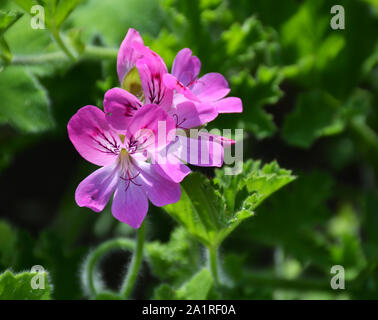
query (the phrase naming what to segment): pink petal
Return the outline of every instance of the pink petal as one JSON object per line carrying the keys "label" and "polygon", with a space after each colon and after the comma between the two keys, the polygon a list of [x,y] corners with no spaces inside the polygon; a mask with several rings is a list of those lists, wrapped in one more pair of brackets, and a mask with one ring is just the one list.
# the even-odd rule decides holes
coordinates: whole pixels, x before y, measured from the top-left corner
{"label": "pink petal", "polygon": [[192,93],[198,97],[201,101],[215,101],[220,99],[226,96],[230,91],[228,84],[225,78],[221,74],[217,73],[208,73],[203,76],[196,81],[191,88]]}
{"label": "pink petal", "polygon": [[104,108],[106,115],[106,120],[110,123],[112,127],[118,130],[124,130],[127,128],[132,116],[142,105],[138,98],[133,95],[127,91],[120,88],[112,88],[105,93],[104,102]]}
{"label": "pink petal", "polygon": [[139,59],[136,64],[140,76],[141,82],[145,97],[146,104],[155,104],[159,105],[167,110],[172,104],[173,94],[173,90],[167,87],[163,82],[163,75],[167,73],[167,69],[165,64],[163,60],[156,54],[151,50],[149,55],[146,54],[143,58]]}
{"label": "pink petal", "polygon": [[188,129],[200,126],[215,119],[218,114],[214,106],[208,103],[194,103],[190,101],[179,103],[176,108],[172,108],[169,113],[176,121],[176,127],[184,129]]}
{"label": "pink petal", "polygon": [[155,166],[156,172],[163,177],[168,180],[170,180],[176,183],[180,183],[191,171],[188,167],[176,158],[177,160],[175,163],[169,162],[164,163],[160,164],[158,162]]}
{"label": "pink petal", "polygon": [[129,183],[123,180],[119,180],[119,183],[115,192],[112,205],[112,213],[115,218],[122,222],[127,224],[136,229],[140,227],[147,213],[148,209],[148,202],[146,194],[142,187],[133,183]]}
{"label": "pink petal", "polygon": [[234,97],[228,97],[214,102],[214,105],[218,113],[241,113],[243,110],[242,102],[240,98]]}
{"label": "pink petal", "polygon": [[187,86],[197,78],[200,71],[201,66],[201,62],[196,56],[192,56],[192,52],[189,48],[185,48],[179,51],[174,60],[172,68],[172,75],[177,79],[185,86]]}
{"label": "pink petal", "polygon": [[88,161],[97,165],[102,166],[113,163],[118,155],[120,149],[121,143],[120,139],[116,131],[111,128],[105,118],[105,113],[95,106],[85,106],[77,111],[77,112],[69,121],[67,126],[69,137],[79,154]]}
{"label": "pink petal", "polygon": [[178,135],[176,142],[170,145],[168,153],[174,154],[181,160],[196,166],[210,167],[211,166],[221,167],[223,163],[223,147],[219,140],[211,135],[205,135],[201,133],[196,137],[191,137],[193,138]]}
{"label": "pink petal", "polygon": [[143,46],[143,41],[139,33],[134,29],[130,28],[127,33],[120,47],[117,58],[117,71],[120,83],[122,84],[125,77],[128,73],[135,65],[137,60],[142,57],[142,54],[136,50],[135,51],[134,44],[137,43]]}
{"label": "pink petal", "polygon": [[164,74],[163,79],[165,86],[183,95],[188,99],[195,101],[200,102],[200,101],[192,91],[185,86],[172,75],[170,74]]}
{"label": "pink petal", "polygon": [[77,203],[80,207],[87,207],[91,209],[96,212],[102,211],[108,202],[117,185],[119,179],[118,174],[117,165],[116,163],[111,165],[103,167],[95,171],[81,182],[77,188],[75,194],[75,199]]}
{"label": "pink petal", "polygon": [[159,174],[156,168],[156,165],[150,164],[143,162],[141,162],[137,165],[141,171],[137,181],[141,184],[146,193],[148,198],[154,205],[159,207],[177,202],[180,198],[181,194],[180,185],[176,183],[171,180],[166,179]]}
{"label": "pink petal", "polygon": [[170,131],[175,130],[176,127],[174,119],[169,116],[162,108],[156,105],[151,104],[149,105],[145,105],[136,112],[130,122],[126,135],[127,139],[131,139],[133,138],[142,141],[146,140],[145,144],[153,142],[152,144],[144,147],[150,149],[158,149],[165,146],[169,141],[168,135]]}
{"label": "pink petal", "polygon": [[222,136],[209,133],[205,131],[201,131],[200,134],[201,136],[206,137],[217,143],[222,145],[224,147],[229,147],[234,144],[235,144],[235,141]]}

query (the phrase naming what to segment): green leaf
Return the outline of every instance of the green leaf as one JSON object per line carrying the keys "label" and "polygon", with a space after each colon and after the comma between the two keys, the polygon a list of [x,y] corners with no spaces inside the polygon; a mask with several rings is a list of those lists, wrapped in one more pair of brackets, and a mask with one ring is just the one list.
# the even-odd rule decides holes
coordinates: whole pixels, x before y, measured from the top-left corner
{"label": "green leaf", "polygon": [[196,274],[187,282],[180,288],[176,291],[175,296],[176,299],[195,300],[202,300],[206,299],[209,292],[213,284],[213,279],[210,272],[207,268],[204,268]]}
{"label": "green leaf", "polygon": [[284,123],[283,132],[284,139],[291,145],[306,148],[310,147],[317,138],[337,134],[343,131],[345,124],[341,117],[342,110],[339,101],[323,91],[318,91],[314,90],[307,93],[301,94],[298,98],[294,112],[287,116]]}
{"label": "green leaf", "polygon": [[22,15],[23,14],[17,11],[8,11],[0,10],[0,38],[5,33]]}
{"label": "green leaf", "polygon": [[274,161],[261,167],[261,162],[249,160],[243,164],[243,174],[233,176],[224,174],[224,170],[216,170],[216,177],[214,180],[215,185],[218,186],[220,192],[224,195],[226,202],[225,207],[228,212],[233,212],[229,221],[229,227],[221,231],[219,234],[220,241],[227,237],[243,220],[251,216],[253,212],[262,202],[279,189],[293,181],[296,177],[291,174],[291,171],[280,168],[277,162]]}
{"label": "green leaf", "polygon": [[154,290],[153,300],[173,300],[175,296],[175,291],[172,287],[167,284],[163,284],[159,286]]}
{"label": "green leaf", "polygon": [[[151,0],[110,0],[106,1],[98,0],[91,0],[78,7],[72,14],[68,21],[75,27],[83,28],[83,40],[86,42],[93,40],[94,37],[99,36],[108,45],[118,47],[125,36],[128,28],[133,27],[142,33],[147,32],[156,35],[161,28],[163,20],[163,16],[157,1]],[[102,23],[95,23],[100,21]]]}
{"label": "green leaf", "polygon": [[[54,17],[55,21],[55,23],[59,28],[63,23],[73,11],[83,0],[58,0]],[[55,3],[56,0],[54,0]]]}
{"label": "green leaf", "polygon": [[164,207],[166,211],[184,226],[193,235],[206,246],[217,246],[244,220],[252,215],[254,210],[259,204],[273,193],[294,179],[290,172],[280,168],[276,162],[271,163],[260,168],[261,164],[259,161],[254,162],[250,161],[244,164],[244,169],[242,174],[234,176],[225,176],[224,170],[218,170],[216,179],[211,183],[206,177],[199,173],[193,173],[186,178],[182,184],[182,194],[180,202]]}
{"label": "green leaf", "polygon": [[12,0],[16,3],[29,14],[32,15],[31,8],[36,5],[41,5],[44,9],[45,17],[45,21],[47,28],[54,31],[59,30],[61,26],[69,16],[72,12],[83,0]]}
{"label": "green leaf", "polygon": [[53,121],[50,113],[49,102],[46,91],[40,84],[34,76],[27,72],[24,68],[18,67],[9,67],[0,73],[0,99],[2,107],[0,110],[0,123],[8,123],[21,130],[27,132],[37,132],[46,130],[53,127]]}
{"label": "green leaf", "polygon": [[[288,254],[291,254],[304,263],[310,261],[317,265],[326,268],[329,274],[329,266],[332,262],[328,249],[329,244],[324,239],[319,231],[325,224],[331,213],[327,206],[327,202],[332,196],[335,189],[332,179],[329,175],[319,172],[313,172],[310,174],[301,174],[299,178],[288,187],[281,190],[276,195],[260,206],[254,219],[240,226],[240,232],[234,234],[246,248],[256,242],[275,247],[279,244]],[[242,250],[243,254],[249,252]]]}
{"label": "green leaf", "polygon": [[45,289],[33,289],[31,286],[31,282],[34,276],[39,276],[42,274],[36,273],[24,272],[15,275],[9,270],[0,275],[0,300],[46,300],[50,299],[50,295],[51,289],[50,285],[48,281],[48,275],[45,271],[42,275],[44,278]]}
{"label": "green leaf", "polygon": [[16,230],[13,229],[8,223],[4,221],[0,221],[0,266],[8,267],[13,266],[15,261],[17,257],[17,235]]}
{"label": "green leaf", "polygon": [[170,240],[166,243],[162,243],[158,241],[151,242],[146,245],[148,260],[152,273],[162,279],[168,279],[175,283],[181,282],[186,278],[194,273],[198,269],[199,259],[200,259],[197,244],[187,231],[182,227],[177,227],[171,234]]}
{"label": "green leaf", "polygon": [[257,161],[252,164],[251,170],[246,179],[246,186],[249,193],[255,192],[257,201],[252,203],[252,208],[254,209],[258,206],[267,198],[273,193],[294,180],[296,176],[291,176],[291,170],[281,169],[276,161],[270,163],[265,165],[261,169],[261,162]]}
{"label": "green leaf", "polygon": [[248,96],[248,101],[244,101],[244,108],[242,120],[241,119],[242,126],[254,133],[259,140],[270,136],[276,131],[276,127],[270,114],[264,111],[263,107],[267,105],[274,104],[281,98],[283,94],[279,87],[279,85],[283,79],[283,78],[278,68],[269,68],[265,66],[260,66],[254,79],[248,72],[242,72],[232,78],[232,87],[235,88],[235,94],[238,96]]}
{"label": "green leaf", "polygon": [[206,177],[199,173],[192,173],[182,182],[182,193],[180,201],[177,203],[166,206],[165,210],[181,223],[192,234],[200,241],[207,246],[211,245],[217,241],[217,235],[220,230],[227,227],[227,221],[224,210],[222,198],[218,192],[211,186],[210,181],[206,179]]}
{"label": "green leaf", "polygon": [[153,299],[158,300],[203,300],[207,298],[211,289],[213,285],[213,279],[210,272],[207,268],[203,268],[195,274],[179,288],[177,289],[165,283],[156,288],[154,292]]}

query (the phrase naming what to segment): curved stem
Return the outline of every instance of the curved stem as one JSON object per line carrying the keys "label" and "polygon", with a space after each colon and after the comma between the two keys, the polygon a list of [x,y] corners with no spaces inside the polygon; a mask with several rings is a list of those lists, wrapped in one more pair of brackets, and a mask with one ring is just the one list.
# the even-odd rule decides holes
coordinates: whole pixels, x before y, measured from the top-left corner
{"label": "curved stem", "polygon": [[74,55],[72,53],[68,48],[61,37],[60,33],[58,30],[51,33],[53,37],[59,46],[62,50],[72,62],[76,61],[76,59]]}
{"label": "curved stem", "polygon": [[93,275],[96,267],[97,263],[103,255],[115,249],[126,249],[132,251],[135,249],[135,241],[130,239],[113,239],[103,243],[89,254],[84,267],[83,279],[82,279],[89,292],[92,297],[97,295],[98,291],[96,288]]}
{"label": "curved stem", "polygon": [[215,285],[219,285],[219,270],[218,255],[218,251],[217,247],[209,246],[211,247],[208,247],[208,260],[211,273],[212,274]]}
{"label": "curved stem", "polygon": [[125,279],[122,286],[120,293],[124,298],[128,298],[132,290],[141,266],[143,256],[143,252],[145,236],[145,223],[144,221],[138,230],[136,248],[131,262]]}

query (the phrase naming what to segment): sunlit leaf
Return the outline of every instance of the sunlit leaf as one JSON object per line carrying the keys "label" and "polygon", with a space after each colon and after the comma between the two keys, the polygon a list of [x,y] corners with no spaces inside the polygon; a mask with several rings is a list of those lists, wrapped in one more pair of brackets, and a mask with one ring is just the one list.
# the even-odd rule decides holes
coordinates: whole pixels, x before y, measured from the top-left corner
{"label": "sunlit leaf", "polygon": [[[46,300],[50,299],[51,288],[48,279],[47,273],[39,274],[41,273],[32,273],[26,272],[14,274],[9,270],[0,275],[0,300]],[[38,277],[44,277],[44,288],[33,289],[31,285],[32,279],[37,276]]]}

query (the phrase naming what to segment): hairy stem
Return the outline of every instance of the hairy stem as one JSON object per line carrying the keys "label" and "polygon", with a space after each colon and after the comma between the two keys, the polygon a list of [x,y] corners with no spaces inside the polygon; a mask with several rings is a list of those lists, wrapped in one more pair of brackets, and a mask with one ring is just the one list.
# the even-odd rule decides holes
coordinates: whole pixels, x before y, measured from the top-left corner
{"label": "hairy stem", "polygon": [[124,298],[128,298],[132,291],[139,272],[142,261],[145,236],[145,223],[144,221],[138,230],[136,246],[132,260],[128,269],[128,271],[122,286],[120,293]]}
{"label": "hairy stem", "polygon": [[[58,52],[53,52],[41,54],[27,55],[14,55],[11,61],[11,64],[16,65],[36,65],[67,62],[70,62],[70,60],[65,53],[61,51],[56,51]],[[85,50],[79,58],[79,60],[113,60],[117,58],[118,49],[113,48],[94,46],[86,46]]]}
{"label": "hairy stem", "polygon": [[136,250],[135,249],[135,241],[130,239],[125,239],[121,238],[119,239],[115,239],[104,242],[90,253],[85,263],[84,268],[83,276],[82,280],[85,286],[88,290],[91,297],[98,295],[98,290],[95,285],[94,276],[95,269],[98,262],[104,255],[116,249],[124,249],[132,251]]}
{"label": "hairy stem", "polygon": [[211,246],[207,248],[208,250],[208,260],[209,266],[215,285],[219,285],[219,271],[218,252],[218,248],[216,247]]}

